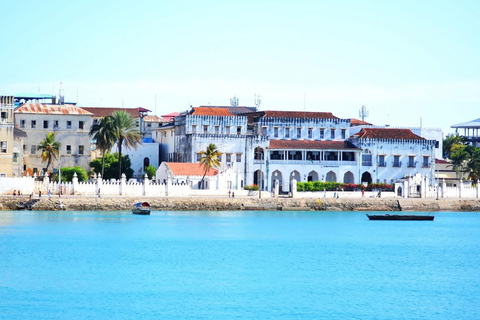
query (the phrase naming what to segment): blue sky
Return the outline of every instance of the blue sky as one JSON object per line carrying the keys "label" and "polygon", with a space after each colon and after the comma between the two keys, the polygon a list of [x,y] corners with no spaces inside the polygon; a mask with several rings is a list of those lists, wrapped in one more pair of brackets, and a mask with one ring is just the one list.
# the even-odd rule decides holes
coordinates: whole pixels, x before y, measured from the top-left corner
{"label": "blue sky", "polygon": [[2,0],[0,4],[0,35],[0,94],[13,94],[29,92],[58,94],[61,82],[67,101],[78,101],[80,106],[145,107],[159,115],[188,109],[190,105],[228,105],[231,97],[237,96],[241,105],[253,105],[254,94],[262,95],[261,110],[284,110],[329,111],[342,118],[357,118],[360,107],[365,104],[371,115],[366,120],[379,125],[411,126],[440,127],[447,133],[452,132],[449,125],[480,118],[480,1],[180,1],[42,1]]}

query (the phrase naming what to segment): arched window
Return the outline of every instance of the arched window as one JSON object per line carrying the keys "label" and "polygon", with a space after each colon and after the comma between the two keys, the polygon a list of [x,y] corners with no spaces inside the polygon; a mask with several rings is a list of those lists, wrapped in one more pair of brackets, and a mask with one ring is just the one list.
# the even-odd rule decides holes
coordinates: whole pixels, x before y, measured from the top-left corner
{"label": "arched window", "polygon": [[148,157],[145,157],[143,162],[144,172],[149,165],[150,165],[150,161]]}

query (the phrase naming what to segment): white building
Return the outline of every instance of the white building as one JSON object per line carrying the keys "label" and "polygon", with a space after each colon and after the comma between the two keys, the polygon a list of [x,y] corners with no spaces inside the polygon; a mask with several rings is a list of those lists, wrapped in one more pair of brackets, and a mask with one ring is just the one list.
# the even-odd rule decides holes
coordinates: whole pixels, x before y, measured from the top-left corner
{"label": "white building", "polygon": [[[61,146],[60,151],[60,163],[61,167],[73,167],[78,165],[87,171],[91,170],[90,169],[91,154],[90,150],[91,140],[89,136],[92,114],[85,110],[74,105],[67,104],[63,105],[53,104],[29,103],[25,103],[15,109],[15,126],[21,130],[26,132],[27,136],[24,140],[23,150],[24,152],[24,172],[31,174],[38,172],[44,171],[46,164],[41,158],[41,151],[37,151],[37,146],[50,132],[54,132],[56,141],[60,142]],[[60,165],[58,162],[51,164],[49,171],[51,172]]]}
{"label": "white building", "polygon": [[292,179],[300,182],[313,181],[331,181],[358,184],[362,182],[391,183],[395,180],[411,174],[429,174],[433,178],[435,152],[438,142],[432,139],[426,139],[413,133],[411,129],[352,127],[351,119],[341,119],[328,112],[256,111],[242,107],[197,107],[175,118],[174,161],[200,163],[200,152],[205,150],[210,143],[214,143],[222,154],[220,171],[231,168],[241,176],[240,187],[257,183],[262,190],[271,190],[275,179],[279,179],[281,192],[289,192]]}

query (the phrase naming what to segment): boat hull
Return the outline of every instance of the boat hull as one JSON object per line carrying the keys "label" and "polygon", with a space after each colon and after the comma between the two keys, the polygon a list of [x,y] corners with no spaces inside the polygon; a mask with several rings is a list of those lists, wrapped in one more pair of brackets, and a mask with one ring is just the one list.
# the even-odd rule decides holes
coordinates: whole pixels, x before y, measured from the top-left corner
{"label": "boat hull", "polygon": [[388,214],[384,215],[371,215],[367,214],[368,219],[371,220],[391,220],[412,221],[432,221],[434,220],[434,216],[419,215],[392,215]]}
{"label": "boat hull", "polygon": [[132,212],[133,214],[144,215],[150,215],[150,209],[133,209]]}
{"label": "boat hull", "polygon": [[134,204],[132,211],[133,214],[144,215],[150,215],[150,212],[151,208],[149,203],[147,202],[139,202]]}

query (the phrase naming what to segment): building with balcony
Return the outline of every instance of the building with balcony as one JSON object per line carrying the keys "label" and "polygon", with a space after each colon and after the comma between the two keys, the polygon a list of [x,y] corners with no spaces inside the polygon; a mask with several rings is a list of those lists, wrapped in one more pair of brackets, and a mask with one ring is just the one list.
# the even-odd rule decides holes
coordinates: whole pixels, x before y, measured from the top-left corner
{"label": "building with balcony", "polygon": [[[480,135],[479,131],[480,127],[480,118],[477,119],[453,125],[450,127],[455,129],[456,133],[466,137],[468,143],[476,147],[480,147]],[[463,134],[458,130],[462,131],[463,128]]]}
{"label": "building with balcony", "polygon": [[13,166],[14,160],[19,161],[18,152],[14,159],[14,97],[12,96],[0,96],[0,177],[11,177],[13,174]]}

